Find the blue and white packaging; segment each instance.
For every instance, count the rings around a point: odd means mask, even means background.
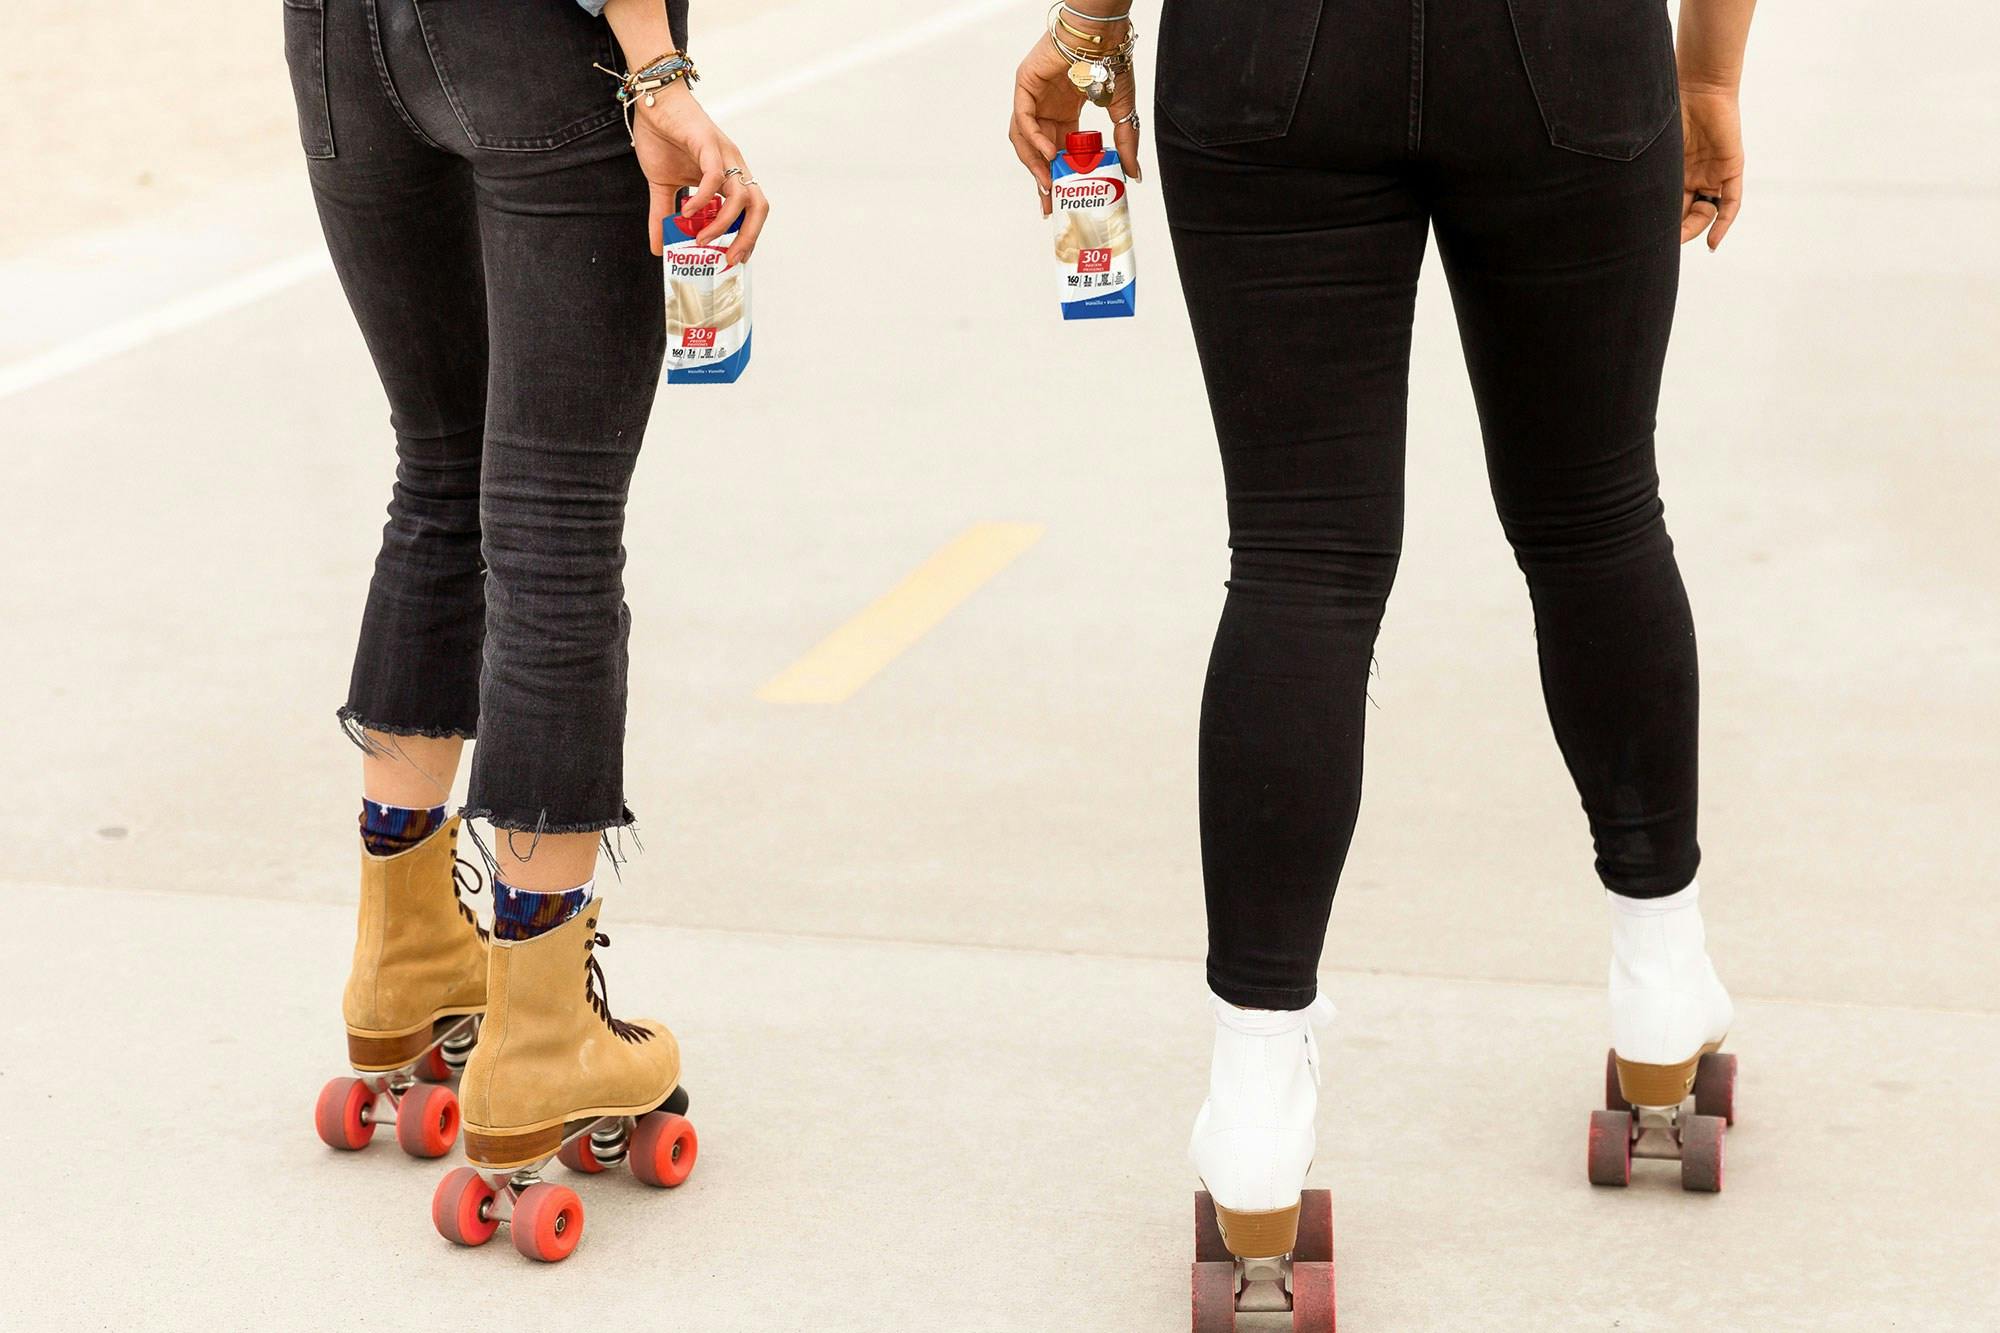
[[[1081,131],[1068,134],[1064,149],[1051,165],[1055,251],[1063,314],[1066,320],[1133,316],[1136,310],[1136,263],[1132,225],[1126,197],[1127,180],[1116,150],[1105,150],[1100,132]]]
[[[668,383],[733,383],[747,367],[751,353],[750,279],[747,264],[730,265],[725,248],[740,229],[740,217],[721,235],[705,245],[694,237],[719,214],[721,203],[719,195],[692,218],[673,213],[662,221],[665,280]]]

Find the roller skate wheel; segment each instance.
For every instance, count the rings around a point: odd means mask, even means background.
[[[376,1127],[371,1117],[376,1094],[365,1081],[351,1077],[337,1077],[325,1084],[318,1097],[315,1110],[315,1126],[319,1136],[329,1147],[353,1152],[365,1147],[372,1139]]]
[[[1236,1274],[1234,1261],[1196,1261],[1191,1268],[1192,1333],[1233,1333],[1235,1328]]]
[[[1685,1118],[1680,1129],[1682,1187],[1685,1191],[1718,1193],[1722,1188],[1724,1163],[1725,1121],[1719,1116],[1696,1114]]]
[[[395,1132],[399,1146],[410,1156],[421,1158],[437,1158],[449,1152],[458,1139],[460,1127],[460,1110],[456,1096],[450,1088],[434,1083],[416,1083],[398,1102]]]
[[[1310,1189],[1302,1191],[1299,1226],[1293,1252],[1294,1263],[1331,1263],[1334,1258],[1331,1196],[1328,1190]]]
[[[1195,1260],[1197,1264],[1215,1262],[1233,1264],[1233,1258],[1222,1239],[1211,1196],[1205,1192],[1196,1192],[1194,1207],[1194,1240]]]
[[[472,1167],[459,1167],[446,1174],[435,1190],[432,1203],[432,1218],[435,1229],[446,1239],[460,1246],[474,1247],[482,1245],[491,1239],[500,1222],[490,1215],[495,1192]]]
[[[419,1059],[414,1068],[414,1072],[418,1078],[431,1083],[447,1083],[454,1077],[454,1071],[446,1061],[441,1045],[432,1047]]]
[[[1702,1115],[1719,1117],[1728,1125],[1733,1126],[1737,1073],[1737,1057],[1733,1054],[1712,1052],[1699,1057],[1694,1091],[1696,1113]]]
[[[640,1119],[631,1139],[628,1161],[633,1174],[648,1185],[671,1188],[682,1183],[694,1168],[698,1152],[697,1136],[691,1122],[676,1113],[654,1112]]]
[[[557,1153],[558,1160],[570,1170],[585,1174],[598,1174],[605,1170],[603,1163],[598,1160],[591,1149],[591,1137],[587,1132],[564,1143]]]
[[[564,1186],[544,1182],[533,1185],[516,1197],[511,1223],[512,1239],[517,1251],[528,1258],[543,1262],[558,1262],[568,1257],[580,1241],[583,1231],[583,1206],[576,1193]]]
[[[1632,1107],[1623,1095],[1618,1076],[1615,1051],[1607,1049],[1605,1065],[1605,1086],[1604,1105],[1606,1109],[1630,1115]]]
[[[1295,1333],[1336,1333],[1334,1266],[1329,1260],[1304,1262],[1295,1260],[1291,1269],[1292,1295],[1292,1327]]]
[[[1593,1185],[1625,1187],[1629,1185],[1631,1170],[1631,1119],[1629,1114],[1608,1110],[1598,1110],[1591,1113],[1588,1146],[1588,1178]]]

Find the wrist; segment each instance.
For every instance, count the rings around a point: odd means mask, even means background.
[[[686,79],[680,79],[654,93],[650,102],[642,98],[634,103],[634,116],[636,121],[655,127],[684,119],[697,104]]]
[[[1083,3],[1064,3],[1056,5],[1051,26],[1064,35],[1066,44],[1089,49],[1113,49],[1124,42],[1131,29],[1130,6],[1114,0],[1083,0]]]
[[[1684,94],[1735,96],[1739,89],[1742,71],[1741,64],[1721,65],[1706,60],[1692,59],[1683,54],[1677,61],[1677,73],[1679,85]]]
[[[1732,79],[1723,79],[1708,75],[1700,76],[1683,75],[1678,82],[1683,97],[1721,97],[1733,100],[1739,96],[1739,81]]]

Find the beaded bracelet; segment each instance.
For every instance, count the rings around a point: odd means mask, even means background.
[[[649,107],[655,105],[658,92],[678,81],[698,82],[700,77],[695,65],[683,52],[675,50],[656,57],[624,74],[593,62],[593,67],[618,80],[620,84],[614,96],[623,113],[629,137],[634,137],[633,104],[638,101]]]

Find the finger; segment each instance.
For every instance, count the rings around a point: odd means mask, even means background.
[[[751,257],[769,213],[768,201],[761,187],[751,186],[745,192],[748,199],[743,215],[743,224],[727,254],[728,262],[733,265],[745,262]]]
[[[1113,122],[1114,145],[1118,153],[1126,175],[1131,180],[1140,181],[1144,179],[1139,153],[1141,138],[1136,111],[1137,91],[1129,73],[1121,82],[1117,93],[1108,109]]]
[[[712,197],[720,193],[724,180],[723,174],[725,166],[719,146],[712,138],[701,146],[695,157],[702,173],[701,179],[690,193],[682,209],[683,216],[692,216],[700,211]]]
[[[1042,130],[1035,112],[1035,103],[1026,90],[1017,85],[1014,112],[1014,122],[1015,132],[1028,142],[1042,157],[1044,161],[1052,160],[1057,154],[1057,146]]]
[[[1680,231],[1680,243],[1685,244],[1701,234],[1712,219],[1713,215],[1705,203],[1696,204],[1692,190],[1684,191],[1683,214]]]
[[[1144,177],[1139,160],[1140,132],[1136,125],[1121,120],[1114,127],[1114,143],[1126,174],[1132,181],[1143,181]]]
[[[1029,140],[1016,129],[1009,137],[1019,159],[1036,181],[1043,213],[1046,217],[1050,211],[1050,195],[1052,188],[1052,179],[1048,161]]]
[[[663,227],[666,218],[674,213],[674,199],[678,189],[674,186],[649,181],[649,232],[651,252],[656,256],[662,255],[664,246]]]
[[[699,232],[696,239],[703,244],[709,244],[724,234],[744,211],[748,201],[748,192],[743,183],[748,176],[739,175],[732,177],[726,176],[720,192],[722,203],[714,219]]]
[[[1708,246],[1712,252],[1719,247],[1741,210],[1741,192],[1739,187],[1725,188],[1723,200],[1714,222],[1709,231]]]

